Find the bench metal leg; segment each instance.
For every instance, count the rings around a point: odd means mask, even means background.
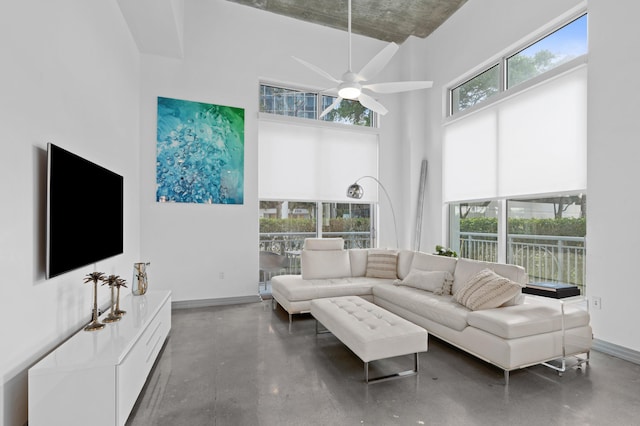
[[[320,323],[316,318],[315,323],[315,329],[316,335],[321,334],[326,334],[331,332],[327,329],[323,327],[323,329],[320,329]]]
[[[418,372],[419,368],[418,353],[414,353],[414,367],[412,370],[408,370],[388,375],[370,379],[369,376],[369,362],[364,362],[364,371],[365,381],[367,384],[371,384],[393,379],[401,378],[416,375]]]

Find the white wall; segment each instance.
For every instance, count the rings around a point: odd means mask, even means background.
[[[588,112],[588,176],[587,259],[588,293],[590,297],[602,297],[602,310],[591,310],[595,338],[619,346],[620,356],[625,357],[624,348],[640,351],[640,334],[636,331],[640,318],[637,302],[640,298],[640,279],[633,266],[637,261],[638,220],[637,213],[640,209],[640,199],[635,192],[635,186],[640,180],[640,169],[637,164],[640,154],[639,133],[640,100],[635,92],[640,64],[640,52],[636,44],[640,38],[640,29],[636,22],[640,12],[640,5],[632,0],[617,1],[615,7],[605,0],[589,0],[589,51]]]
[[[141,168],[142,256],[150,262],[150,286],[171,289],[175,301],[190,301],[208,299],[256,297],[258,290],[258,267],[257,128],[260,79],[325,88],[331,84],[290,58],[294,55],[320,66],[339,78],[347,69],[347,37],[345,32],[309,24],[274,14],[220,0],[193,0],[185,3],[184,59],[177,60],[148,55],[142,57],[141,136],[142,149]],[[158,96],[175,98],[245,108],[245,196],[243,205],[160,204],[155,201],[156,111]],[[398,161],[396,131],[392,130],[399,116],[398,99],[388,95],[382,100],[391,112],[384,119],[381,140],[381,178],[394,199],[394,205],[398,211],[403,200],[399,177],[394,172]],[[358,69],[387,44],[354,35],[353,69]],[[390,220],[384,222],[382,235],[389,241],[395,241]],[[381,77],[395,72],[392,64]],[[382,215],[389,218],[389,213],[383,210]]]
[[[92,286],[83,283],[84,275],[95,270],[119,274],[128,279],[139,252],[139,185],[138,102],[139,60],[136,48],[115,2],[88,2],[81,0],[25,0],[18,2],[3,2],[0,8],[0,51],[3,57],[0,69],[0,172],[3,176],[0,180],[0,270],[2,274],[0,305],[0,425],[23,425],[27,419],[27,368],[53,347],[90,320]],[[49,280],[44,280],[46,173],[46,142],[52,142],[123,175],[125,184],[125,254]],[[87,236],[87,244],[99,244],[101,238],[109,238],[98,233]],[[103,287],[100,297],[101,305],[109,299]],[[87,215],[94,208],[105,208],[87,206]]]

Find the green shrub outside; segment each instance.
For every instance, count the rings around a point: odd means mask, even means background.
[[[586,234],[586,218],[560,218],[558,219],[509,219],[507,226],[509,234],[547,235],[558,236],[567,236],[584,237]],[[460,232],[493,233],[497,233],[497,218],[478,217],[476,218],[466,218],[460,220]]]
[[[562,218],[558,219],[508,219],[508,234],[523,234],[584,237],[586,233],[586,218]],[[260,222],[260,233],[289,232],[315,232],[315,219],[291,218],[287,219],[263,218]],[[367,232],[370,228],[370,220],[366,218],[335,218],[329,220],[328,229],[325,224],[324,230],[328,232]],[[468,218],[460,220],[460,232],[497,233],[497,218],[476,217],[478,218]]]
[[[290,218],[288,219],[262,218],[260,221],[260,233],[265,233],[288,232],[292,233],[299,232],[315,232],[316,227],[314,219]],[[329,220],[328,227],[323,226],[324,232],[368,232],[370,229],[370,220],[367,218],[335,218]]]

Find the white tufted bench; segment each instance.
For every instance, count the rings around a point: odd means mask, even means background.
[[[314,318],[365,362],[365,382],[370,383],[388,379],[418,374],[418,353],[427,351],[428,334],[425,329],[402,318],[357,296],[345,296],[312,300],[310,304],[310,311]],[[369,379],[368,366],[370,361],[399,356],[409,354],[414,354],[414,370],[409,370],[391,375]],[[318,328],[316,323],[316,333]]]

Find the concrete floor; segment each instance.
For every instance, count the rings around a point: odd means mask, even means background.
[[[420,375],[369,385],[363,384],[363,363],[331,334],[315,335],[315,321],[308,315],[296,315],[290,330],[288,316],[280,307],[273,312],[270,301],[254,304],[178,310],[173,311],[171,334],[128,421],[127,426],[274,425],[624,425],[640,424],[640,366],[593,351],[590,365],[583,370],[572,369],[561,377],[547,367],[537,366],[512,372],[509,387],[504,386],[502,371],[431,337],[429,343],[429,351],[420,355]],[[411,368],[412,356],[371,363],[371,376]]]

